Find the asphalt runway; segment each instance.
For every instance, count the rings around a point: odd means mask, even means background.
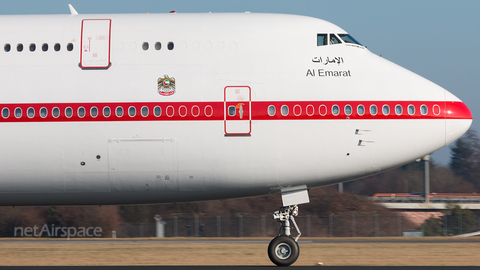
[[[478,267],[436,266],[291,266],[283,268],[284,267],[270,266],[66,266],[68,267],[62,266],[21,266],[17,267],[0,267],[0,269],[10,270],[58,270],[62,269],[79,270],[211,270],[271,270],[275,269],[302,270],[311,270],[315,269],[322,270],[399,270],[437,270],[458,269],[463,270],[478,269]]]

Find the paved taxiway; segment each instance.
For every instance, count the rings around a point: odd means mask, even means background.
[[[49,238],[48,240],[23,238],[13,239],[0,239],[0,243],[42,243],[46,244],[51,243],[130,243],[210,243],[214,244],[221,243],[231,244],[232,243],[262,243],[267,244],[272,240],[256,239],[216,239],[212,238],[208,239],[195,238],[177,239],[170,239],[166,238],[162,239],[154,238],[136,238],[123,239],[119,238],[115,239],[91,239],[85,240],[76,238],[70,240],[62,238]],[[430,238],[425,238],[334,238],[330,239],[326,238],[318,239],[313,238],[309,239],[299,239],[299,244],[316,243],[410,243],[414,244],[423,243],[480,243],[480,237],[474,238]]]

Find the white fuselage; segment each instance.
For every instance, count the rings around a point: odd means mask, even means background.
[[[305,185],[309,188],[328,185],[377,173],[409,162],[443,147],[463,134],[470,126],[472,119],[468,108],[457,98],[441,87],[368,51],[365,46],[344,43],[317,47],[317,34],[347,34],[341,28],[321,20],[302,16],[263,14],[140,14],[136,15],[90,15],[0,16],[0,42],[5,48],[0,53],[0,205],[105,204],[158,203],[232,198],[280,192],[282,188]],[[371,105],[376,105],[378,112],[375,116],[370,111]],[[98,116],[92,117],[91,107],[98,108]],[[389,105],[389,115],[383,113],[383,105]],[[110,108],[110,116],[104,116],[104,107]],[[135,116],[129,116],[130,107],[135,107]],[[122,108],[124,115],[116,116],[117,108]],[[282,113],[282,105],[288,106],[288,114]]]

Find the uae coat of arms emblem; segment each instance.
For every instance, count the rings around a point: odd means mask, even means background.
[[[173,95],[175,92],[175,78],[165,75],[162,79],[162,77],[158,79],[158,92],[160,95],[167,96]]]

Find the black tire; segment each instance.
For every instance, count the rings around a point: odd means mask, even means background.
[[[298,244],[292,237],[283,235],[284,236],[278,236],[271,241],[268,247],[268,255],[271,261],[278,266],[288,266],[294,263],[298,259],[299,253],[299,248]]]

